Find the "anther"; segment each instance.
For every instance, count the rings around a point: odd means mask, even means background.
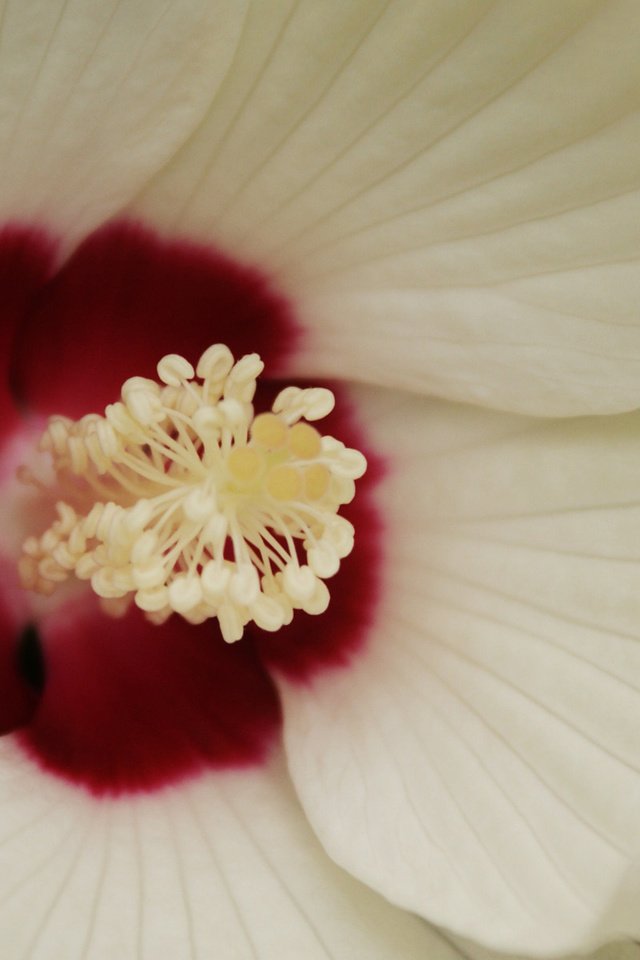
[[[195,366],[177,353],[162,357],[157,368],[159,382],[136,376],[123,383],[120,400],[107,406],[103,417],[91,414],[76,422],[60,417],[51,418],[39,445],[52,457],[56,489],[62,491],[55,522],[39,536],[26,539],[19,568],[24,587],[48,594],[71,575],[88,582],[113,614],[124,611],[131,598],[153,623],[162,623],[174,612],[197,624],[216,617],[226,642],[239,640],[248,621],[270,632],[290,622],[297,609],[316,615],[326,610],[330,595],[324,580],[332,577],[353,546],[353,526],[337,515],[341,504],[349,501],[367,464],[363,456],[332,437],[324,436],[308,421],[318,421],[333,409],[333,394],[324,388],[288,387],[279,393],[270,411],[254,416],[252,402],[263,363],[256,353],[236,361],[227,347],[217,343],[204,352]]]
[[[193,366],[182,356],[175,354],[171,354],[163,357],[157,366],[157,370],[159,378],[162,382],[170,386],[179,387],[183,382],[191,380],[195,374]]]

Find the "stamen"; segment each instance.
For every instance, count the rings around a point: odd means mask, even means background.
[[[55,522],[40,536],[26,539],[18,570],[25,588],[49,594],[71,576],[88,581],[110,611],[120,614],[131,598],[152,622],[161,623],[175,611],[194,624],[215,616],[228,643],[240,639],[249,621],[272,632],[289,623],[296,609],[319,615],[330,602],[325,580],[333,577],[353,547],[354,527],[338,515],[339,507],[353,498],[356,480],[366,471],[366,458],[330,436],[323,436],[308,421],[319,421],[333,409],[334,395],[324,388],[287,387],[277,395],[271,411],[254,417],[252,402],[263,363],[255,353],[235,361],[228,347],[217,343],[204,352],[195,367],[175,353],[162,357],[157,368],[159,382],[135,376],[123,383],[120,400],[107,407],[103,417],[91,414],[75,422],[63,417],[51,418],[39,444],[52,458],[56,491],[62,491]],[[30,473],[24,469],[22,479],[32,482]]]

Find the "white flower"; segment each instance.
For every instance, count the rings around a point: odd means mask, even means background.
[[[636,3],[310,2],[34,0],[5,6],[0,37],[1,214],[11,228],[0,236],[1,342],[15,392],[31,412],[89,413],[83,403],[163,354],[235,337],[269,356],[271,376],[333,378],[368,447],[386,465],[364,513],[382,532],[355,525],[375,597],[360,593],[324,623],[363,635],[345,663],[309,673],[262,644],[258,651],[274,672],[283,715],[284,753],[273,745],[278,703],[252,651],[241,699],[215,652],[220,714],[201,722],[206,685],[180,699],[179,667],[161,712],[167,669],[149,631],[140,641],[146,658],[131,674],[132,653],[117,661],[116,626],[75,598],[47,613],[26,609],[9,584],[27,508],[8,477],[24,427],[3,446],[3,670],[9,671],[17,623],[41,617],[46,685],[32,735],[4,738],[0,760],[0,938],[18,960],[66,957],[374,958],[475,955],[480,949],[448,939],[414,915],[496,949],[543,955],[585,951],[616,938],[640,938],[640,646],[638,477],[640,466],[639,186],[640,8]],[[148,716],[162,726],[162,774],[105,797],[118,751],[149,763]],[[266,721],[259,744],[250,723],[240,769],[235,735],[263,697]],[[86,777],[86,746],[118,729]],[[14,423],[9,402],[2,411],[5,442]],[[38,657],[29,633],[21,656]],[[192,765],[170,766],[186,748]],[[105,673],[117,678],[101,701]],[[226,285],[216,301],[211,277]]]

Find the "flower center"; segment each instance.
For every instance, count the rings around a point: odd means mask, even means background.
[[[56,488],[61,491],[56,520],[41,536],[26,539],[19,567],[23,586],[47,594],[72,576],[89,581],[109,612],[120,614],[133,599],[151,621],[162,624],[174,611],[196,625],[216,616],[225,641],[237,641],[249,621],[270,632],[290,622],[296,609],[315,615],[326,611],[330,594],[324,581],[332,577],[354,545],[354,527],[337,512],[355,496],[355,482],[366,470],[365,456],[330,436],[323,436],[309,423],[324,418],[335,405],[332,392],[324,388],[287,387],[276,396],[271,411],[254,416],[253,399],[263,364],[257,354],[246,355],[236,362],[227,346],[217,344],[204,351],[195,369],[184,357],[174,354],[163,357],[156,368],[160,382],[133,376],[122,385],[121,400],[106,407],[104,416],[90,414],[76,421],[61,417],[51,418],[39,444],[52,457]],[[22,479],[38,483],[26,470]]]

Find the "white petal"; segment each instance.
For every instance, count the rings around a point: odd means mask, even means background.
[[[198,125],[231,61],[246,12],[244,0],[137,0],[131,3],[114,0],[34,0],[4,4],[0,42],[0,148],[2,152],[0,207],[3,219],[33,220],[64,233],[67,244],[119,210],[154,175]]]
[[[291,297],[309,334],[295,368],[309,375],[334,374],[537,414],[621,411],[640,403],[640,324],[638,320],[640,225],[640,59],[637,54],[640,6],[632,0],[609,3],[451,3],[447,0],[388,4],[370,0],[296,5],[261,0],[253,4],[234,61],[202,127],[132,208],[163,226],[210,240],[270,270]]]
[[[155,960],[160,957],[181,960],[332,960],[386,960],[393,955],[408,960],[459,960],[466,955],[418,919],[390,905],[334,865],[324,853],[304,819],[280,760],[261,770],[209,775],[158,795],[100,802],[38,772],[11,744],[5,740],[0,755],[0,939],[11,946],[11,960],[44,960],[83,957],[99,960]]]
[[[592,960],[640,960],[640,944],[626,940],[609,943],[588,955],[583,954],[577,955],[585,960],[587,956]],[[523,954],[515,955],[502,953],[498,954],[484,948],[474,942],[457,937],[451,936],[448,943],[460,950],[468,960],[520,960],[524,960]],[[563,960],[570,960],[566,956]]]
[[[348,669],[318,676],[309,689],[281,680],[290,770],[305,809],[325,848],[341,865],[404,907],[496,949],[545,954],[584,950],[621,935],[640,937],[640,512],[640,414],[551,423],[361,389],[355,392],[361,421],[390,462],[378,496],[385,525],[383,595],[368,646]]]

